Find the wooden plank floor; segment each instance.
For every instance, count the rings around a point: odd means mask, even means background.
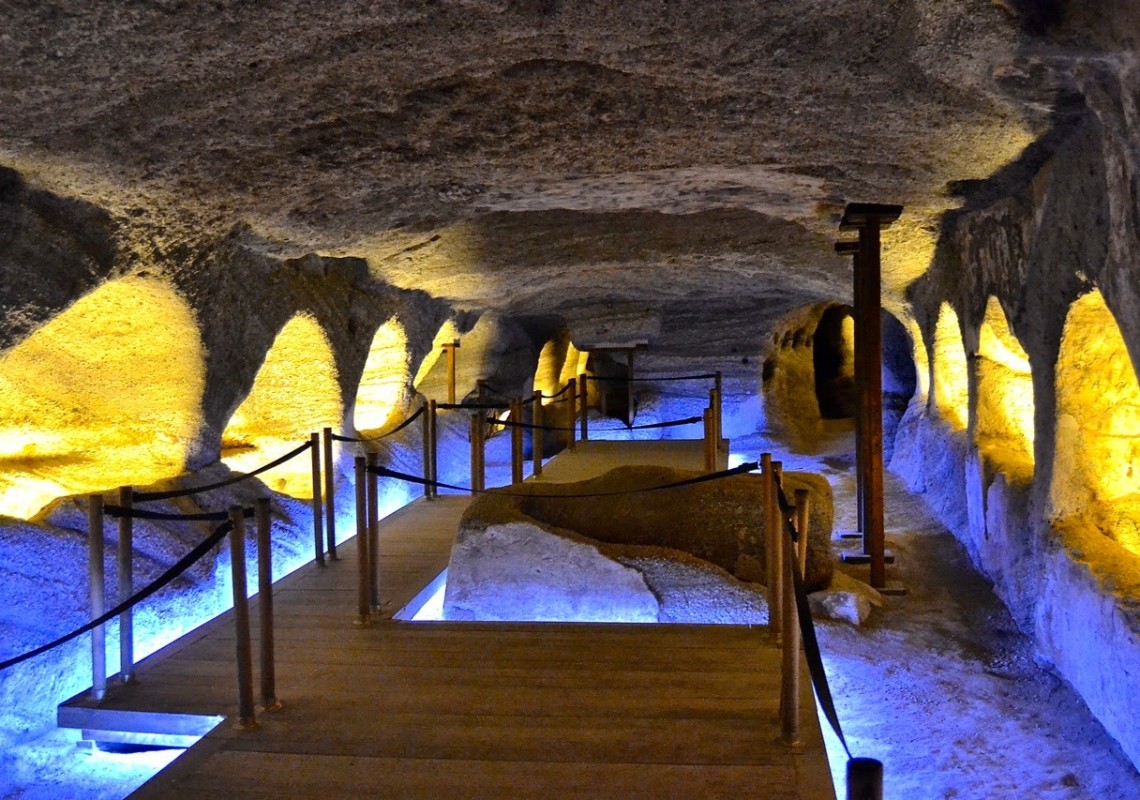
[[[259,713],[260,730],[241,733],[227,720],[131,796],[140,798],[289,797],[494,798],[835,798],[806,674],[801,675],[804,745],[791,749],[780,743],[777,717],[779,658],[764,629],[733,626],[405,623],[385,619],[366,629],[354,626],[356,602],[356,552],[351,541],[340,547],[341,560],[323,569],[310,564],[279,583],[275,591],[278,696],[286,706],[280,713]],[[137,686],[112,690],[103,706],[124,709],[235,715],[234,627],[226,615],[141,664]],[[466,497],[441,497],[430,503],[419,500],[381,522],[383,617],[389,617],[443,569]]]

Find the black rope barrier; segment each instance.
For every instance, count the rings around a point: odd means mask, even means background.
[[[694,416],[692,417],[670,421],[629,426],[626,430],[640,430],[671,427],[699,423],[703,421],[703,416]]]
[[[0,672],[62,645],[110,621],[148,598],[169,584],[184,573],[187,569],[202,558],[228,534],[232,528],[232,524],[226,521],[214,529],[212,533],[154,581],[121,603],[97,618],[46,644],[1,662]],[[252,514],[252,509],[245,509],[244,515]]]
[[[586,380],[628,383],[635,382],[670,382],[692,380],[712,380],[718,376],[714,373],[681,376],[663,377],[652,378],[648,377],[637,378],[619,377],[602,377],[591,375],[585,376]]]
[[[161,512],[144,509],[132,508],[109,504],[104,506],[104,512],[107,516],[119,518],[133,518],[168,521],[223,521],[228,519],[228,512],[174,513]]]
[[[462,409],[483,410],[509,410],[511,406],[502,404],[482,403],[439,403],[436,407],[440,410],[458,410]]]
[[[214,483],[192,488],[157,492],[133,492],[132,496],[135,501],[143,502],[177,498],[213,490],[238,483],[261,474],[290,460],[311,447],[312,441],[306,441],[305,443],[279,458],[251,472],[238,475]]]
[[[546,400],[553,400],[559,398],[571,389],[569,383],[559,391],[551,395],[547,395],[540,393],[542,398]]]
[[[405,428],[421,416],[425,412],[425,407],[421,405],[414,413],[390,431],[375,437],[364,438],[350,437],[332,433],[330,435],[333,440],[348,443],[364,443],[378,441],[388,437],[392,436]]]
[[[703,417],[695,416],[682,419],[648,424],[629,426],[624,430],[641,430],[671,427],[693,424],[703,422]],[[506,420],[496,420],[494,424],[506,427],[514,427],[556,432],[565,432],[576,431],[577,427],[567,427],[536,425],[531,423],[517,422]],[[599,429],[602,433],[606,429]]]
[[[493,494],[501,496],[534,499],[575,499],[617,496],[672,489],[718,480],[750,472],[760,468],[756,462],[748,462],[727,470],[702,475],[692,478],[655,486],[609,492],[599,492],[572,494],[555,494],[510,492],[495,488],[480,490],[429,480],[422,477],[400,472],[381,466],[368,467],[367,471],[378,476],[392,478],[424,486],[429,486],[476,494]]]
[[[810,675],[820,706],[842,745],[849,759],[853,758],[850,749],[843,733],[825,671],[812,617],[803,576],[797,560],[792,558],[791,569],[798,617],[804,649]],[[793,508],[786,498],[778,473],[776,477],[777,496],[785,531],[795,541],[797,537],[795,529],[789,518],[789,513]]]
[[[514,396],[493,387],[485,383],[482,386],[493,394],[510,400],[514,399]],[[533,394],[520,402],[524,405],[531,404],[536,400]]]
[[[530,423],[512,421],[508,420],[496,420],[494,424],[506,427],[514,427],[526,429],[547,431],[554,432],[565,432],[576,431],[577,427],[565,427],[541,425]]]

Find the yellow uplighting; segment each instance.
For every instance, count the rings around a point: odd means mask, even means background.
[[[561,364],[558,339],[551,339],[545,343],[540,353],[533,381],[534,388],[548,396],[557,393],[561,387],[560,380]]]
[[[325,332],[313,318],[298,314],[283,327],[269,351],[248,395],[232,416],[222,436],[223,462],[237,472],[249,472],[282,455],[308,439],[311,433],[327,426],[338,428],[342,414],[342,404],[334,358]],[[308,456],[300,456],[262,475],[261,479],[272,489],[305,500],[312,497],[311,461]]]
[[[996,297],[990,296],[980,331],[977,370],[978,383],[975,434],[975,439],[980,451],[991,462],[1009,474],[1029,479],[1033,471],[1034,411],[1032,374],[1027,354],[1009,328],[1006,317]]]
[[[120,485],[144,485],[182,473],[189,446],[200,431],[204,373],[204,352],[193,310],[172,286],[158,279],[130,277],[107,283],[82,298],[4,355],[0,364],[0,513],[29,520],[55,497],[113,489]]]
[[[426,354],[417,371],[413,380],[413,386],[418,390],[421,384],[435,366],[444,353],[442,345],[460,339],[459,331],[455,324],[452,320],[447,320],[440,328],[433,340],[431,351]]]
[[[354,425],[357,430],[369,436],[379,435],[400,422],[406,405],[410,375],[408,344],[405,329],[394,316],[378,329],[373,339],[358,389],[354,410]]]
[[[565,360],[563,362],[560,373],[560,385],[564,385],[572,378],[578,378],[581,374],[585,373],[589,355],[588,351],[579,351],[572,342],[568,344]]]
[[[968,391],[967,364],[957,315],[949,303],[942,303],[935,331],[933,369],[933,394],[939,415],[956,429],[966,429],[968,417]]]
[[[1051,490],[1053,514],[1058,517],[1081,515],[1135,553],[1140,555],[1140,493],[1136,478],[1140,471],[1140,386],[1124,341],[1115,320],[1099,292],[1093,291],[1074,302],[1067,315],[1056,370],[1057,419],[1055,460]]]

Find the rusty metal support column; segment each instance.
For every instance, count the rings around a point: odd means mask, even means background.
[[[330,560],[338,560],[336,549],[336,538],[335,479],[335,471],[333,459],[333,443],[331,427],[324,427],[323,434],[324,494],[326,535],[327,549]]]
[[[247,589],[244,512],[241,506],[230,506],[229,515],[232,528],[229,534],[235,623],[239,718],[236,727],[240,730],[251,731],[258,727],[255,716],[252,670],[251,636]]]
[[[367,502],[367,480],[366,459],[362,456],[355,456],[354,463],[355,501],[356,519],[356,542],[358,565],[358,616],[355,624],[359,627],[371,625],[369,607],[370,595],[369,584],[370,562],[368,547]]]
[[[258,497],[255,503],[256,533],[258,568],[258,599],[260,646],[260,687],[261,703],[264,710],[270,712],[278,711],[283,707],[276,696],[275,687],[275,668],[272,558],[270,499]]]
[[[858,230],[859,246],[854,281],[859,295],[855,313],[856,347],[861,374],[856,377],[859,400],[860,437],[863,444],[863,535],[864,554],[870,558],[870,583],[875,588],[885,588],[885,541],[883,495],[881,337],[881,255],[880,231],[899,217],[903,207],[872,204],[848,204],[840,224],[841,230]]]
[[[541,479],[543,467],[543,433],[542,427],[544,414],[542,404],[542,391],[535,391],[533,395],[532,412],[532,424],[536,427],[532,428],[532,442],[533,476]]]
[[[372,469],[378,465],[378,454],[374,452],[369,452],[366,457],[367,473],[366,487],[367,495],[367,533],[369,560],[369,589],[370,607],[373,612],[378,612],[380,608],[379,583],[378,510],[378,477]]]
[[[571,377],[568,381],[568,388],[566,394],[566,402],[568,407],[567,418],[568,416],[567,449],[572,450],[576,447],[577,417],[577,380]]]
[[[313,531],[316,562],[321,566],[325,566],[323,531],[323,510],[321,486],[321,448],[318,433],[313,432],[310,437],[312,469],[312,493]]]
[[[119,517],[117,550],[118,560],[118,602],[122,603],[129,599],[133,593],[133,519],[128,513]],[[134,680],[133,619],[133,609],[126,609],[119,617],[120,641],[120,679],[124,684]],[[125,485],[119,489],[119,506],[129,511],[133,504],[133,488]]]
[[[105,613],[105,570],[104,559],[105,549],[104,538],[103,495],[93,494],[88,496],[89,578],[89,595],[92,619],[98,618]],[[107,685],[106,664],[106,642],[104,625],[98,625],[91,631],[92,673],[92,685],[91,694],[95,700],[100,701],[105,698]]]
[[[582,373],[579,380],[580,404],[580,424],[581,440],[585,443],[588,439],[588,385],[586,373]]]

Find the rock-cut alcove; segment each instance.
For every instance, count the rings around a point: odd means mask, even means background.
[[[1034,454],[1034,414],[1033,381],[1028,355],[1010,329],[1005,313],[996,297],[990,296],[980,330],[976,366],[976,414],[974,436],[978,449],[987,461],[1008,475],[1026,482],[1033,476]]]
[[[1056,369],[1057,401],[1056,444],[1050,495],[1053,518],[1059,521],[1079,515],[1132,552],[1140,555],[1140,492],[1137,487],[1137,474],[1140,469],[1140,386],[1117,322],[1098,290],[1078,298],[1071,306],[1065,322]]]
[[[411,380],[407,334],[403,326],[397,318],[393,317],[383,324],[373,336],[363,373],[360,380],[353,411],[353,426],[365,436],[379,435],[398,422],[409,397],[408,389]]]
[[[943,302],[940,308],[934,335],[933,348],[931,392],[937,414],[955,430],[965,430],[968,422],[968,368],[958,316],[950,304]]]
[[[0,514],[29,519],[56,497],[149,483],[182,473],[187,454],[199,432],[205,369],[204,353],[194,312],[176,290],[161,279],[133,276],[111,281],[82,297],[3,356],[0,365]]]
[[[336,366],[327,335],[314,317],[298,313],[282,328],[268,352],[248,394],[233,414],[222,436],[223,462],[237,472],[250,472],[277,458],[307,440],[311,433],[326,427],[340,427],[343,411]],[[272,489],[297,498],[312,497],[311,468],[307,459],[298,458],[264,473],[262,481]]]

